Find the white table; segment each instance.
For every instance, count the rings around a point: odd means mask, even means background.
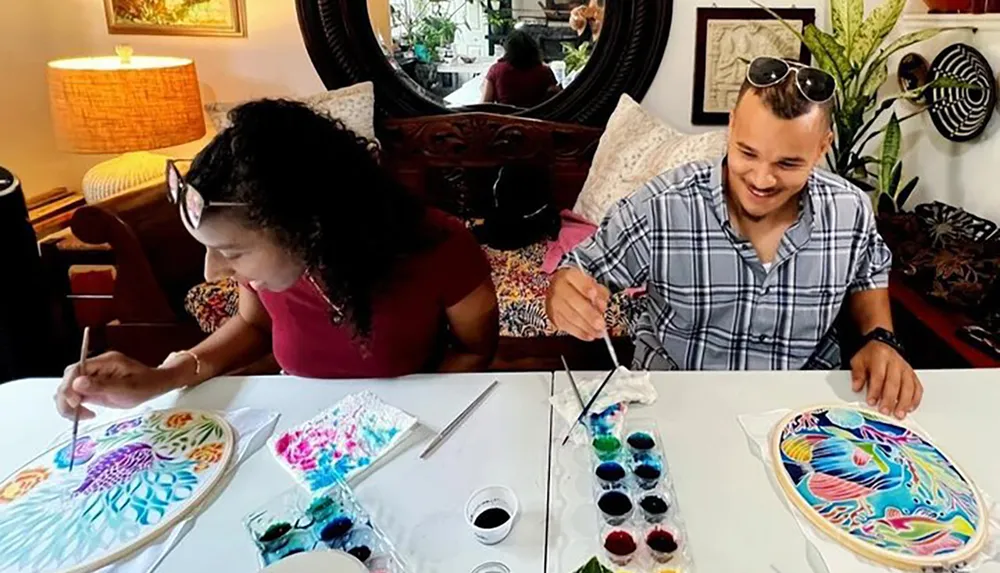
[[[218,379],[184,394],[164,396],[152,403],[155,407],[181,406],[225,410],[249,406],[282,412],[277,431],[296,425],[350,393],[370,389],[384,400],[417,416],[425,426],[410,447],[364,480],[356,492],[415,572],[466,573],[484,561],[500,560],[517,572],[542,571],[544,562],[551,373],[535,374],[485,374],[414,377],[399,381],[323,381],[278,377]],[[195,526],[166,559],[157,572],[254,571],[258,567],[253,546],[241,524],[244,515],[295,484],[289,475],[263,450],[244,463],[219,497],[198,519]],[[54,380],[29,380],[0,385],[0,480],[43,450],[56,435],[67,430],[70,424],[56,415],[51,397],[58,383]],[[506,542],[488,549],[475,541],[464,520],[464,503],[476,488],[495,483],[507,485],[518,494],[522,515]],[[462,428],[426,461],[417,459],[429,439],[479,394],[495,378],[501,383]],[[122,412],[102,412],[101,418],[112,419],[122,416]]]
[[[653,373],[660,399],[651,407],[634,407],[629,414],[653,418],[659,427],[689,537],[689,545],[699,572],[812,572],[807,560],[805,540],[792,517],[769,484],[763,465],[752,454],[736,416],[773,410],[855,400],[847,372],[804,372],[712,373]],[[1000,456],[996,456],[996,441],[1000,434],[1000,370],[950,371],[924,371],[919,374],[926,387],[922,405],[913,417],[991,496],[1000,496]],[[584,449],[561,448],[553,444],[548,573],[567,573],[600,550]],[[558,417],[553,423],[552,440],[561,441],[568,426]],[[564,373],[556,373],[553,390],[558,393],[569,386]],[[1000,572],[1000,565],[993,563],[980,570],[989,573]]]

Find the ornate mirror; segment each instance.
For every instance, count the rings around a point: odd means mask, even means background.
[[[399,118],[473,111],[487,111],[564,122],[603,125],[623,92],[641,100],[655,76],[668,38],[672,13],[672,0],[366,0],[297,0],[299,19],[307,50],[324,83],[330,89],[369,80],[375,83],[377,106],[381,115]]]

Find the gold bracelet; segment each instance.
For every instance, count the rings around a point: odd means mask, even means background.
[[[195,376],[200,375],[201,367],[201,361],[197,354],[190,350],[180,350],[169,354],[163,362],[165,366],[172,358],[180,356],[187,356],[193,359],[195,363]]]

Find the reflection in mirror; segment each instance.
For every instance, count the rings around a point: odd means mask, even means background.
[[[443,105],[452,108],[484,103],[500,104],[514,108],[529,108],[539,105],[566,87],[583,71],[600,36],[605,13],[605,0],[367,0],[375,32],[391,65],[408,84]]]

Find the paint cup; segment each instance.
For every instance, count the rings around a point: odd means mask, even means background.
[[[599,464],[595,469],[595,475],[602,490],[623,489],[625,485],[624,481],[627,475],[625,468],[619,462],[613,461],[607,461]]]
[[[465,510],[467,522],[479,542],[489,546],[502,542],[509,534],[519,511],[518,501],[514,493],[510,488],[503,486],[490,486],[479,490],[472,494],[466,503]]]
[[[370,527],[366,526],[354,528],[344,541],[342,549],[363,563],[367,563],[372,556],[377,554],[382,553],[382,545],[380,539]]]
[[[657,491],[650,491],[643,494],[639,499],[639,506],[646,522],[652,524],[660,523],[665,519],[671,506],[669,498],[665,493]]]
[[[676,531],[661,524],[650,527],[645,533],[644,542],[650,554],[656,562],[661,563],[669,562],[675,555],[679,549],[680,545],[680,539]]]
[[[642,454],[652,452],[656,446],[656,441],[652,434],[642,431],[638,431],[630,433],[626,440],[629,450],[634,454]]]
[[[487,562],[480,565],[473,569],[471,573],[511,573],[510,568],[503,563],[494,561],[492,562]]]
[[[631,562],[635,555],[638,547],[636,541],[635,535],[629,530],[622,528],[611,528],[604,533],[602,540],[602,545],[608,558],[615,564],[621,566],[626,566]]]
[[[632,463],[632,473],[634,476],[638,487],[644,490],[650,490],[656,488],[659,484],[663,474],[663,465],[661,460],[656,456],[652,456],[644,455]]]
[[[598,506],[601,512],[602,517],[607,524],[614,526],[620,525],[629,519],[634,510],[634,506],[630,497],[625,492],[614,490],[603,493],[598,500]]]
[[[606,434],[596,436],[592,442],[593,449],[598,458],[602,461],[610,461],[616,459],[620,454],[622,447],[621,441],[613,435]]]

